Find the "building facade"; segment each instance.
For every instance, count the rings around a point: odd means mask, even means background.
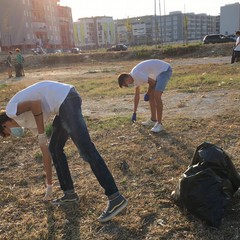
[[[225,5],[220,8],[220,32],[221,34],[230,35],[235,34],[235,32],[240,30],[240,4],[239,2],[235,2],[237,3],[229,4]]]
[[[141,16],[143,17],[129,18],[125,19],[115,20],[116,38],[117,43],[119,43],[131,45],[154,44],[156,36],[155,35],[155,31],[154,31],[156,23],[155,18],[155,16]]]
[[[179,11],[175,11],[177,12],[172,12],[168,15],[160,16],[147,16],[117,20],[115,22],[116,34],[117,38],[116,39],[118,43],[123,43],[131,45],[136,45],[147,44],[151,45],[156,43],[160,43],[197,40],[201,40],[205,35],[209,34],[218,33],[219,29],[218,25],[219,19],[217,16],[210,16],[205,14],[183,13]]]
[[[67,7],[60,6],[60,0],[0,0],[0,48],[6,50],[18,47],[24,50],[30,49],[38,46],[43,48],[52,49],[56,48],[69,49],[75,46],[84,49],[94,49],[102,47],[108,47],[113,44],[120,43],[131,45],[140,45],[145,44],[150,45],[162,43],[181,42],[185,42],[197,40],[202,40],[205,35],[219,33],[229,35],[240,29],[240,3],[229,4],[221,7],[221,11],[220,16],[210,16],[205,14],[183,13],[179,11],[172,12],[168,15],[159,16],[154,15],[115,20],[111,17],[106,16],[102,16],[87,18],[80,18],[77,22],[73,23],[71,9]]]
[[[23,50],[32,48],[38,46],[45,48],[62,48],[62,45],[71,47],[73,44],[73,37],[69,36],[69,35],[73,34],[72,20],[71,9],[58,6],[59,0],[0,0],[1,7],[0,8],[0,32],[2,49],[9,49],[17,46]]]
[[[86,18],[81,18],[76,22],[74,22],[74,38],[76,46],[82,49],[93,49],[101,47],[107,47],[110,45],[114,44],[116,42],[115,31],[115,27],[114,22],[112,17],[102,16],[98,17]]]
[[[72,13],[71,8],[67,7],[59,6],[57,6],[58,14],[58,19],[60,31],[61,47],[63,49],[67,49],[72,48],[75,46],[74,39],[73,28]]]

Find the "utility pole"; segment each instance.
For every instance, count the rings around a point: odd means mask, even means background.
[[[183,22],[184,20],[183,24],[183,28],[185,29],[183,29],[184,39],[184,44],[188,45],[188,18],[186,13],[185,4],[184,6],[184,18]]]
[[[165,0],[163,0],[164,6],[164,42],[166,42],[166,11],[165,4]]]
[[[155,45],[157,49],[158,34],[158,29],[156,28],[158,28],[157,24],[158,26],[157,22],[156,7],[156,0],[154,0],[154,9],[155,23],[155,35],[154,33],[155,37]]]
[[[161,15],[161,0],[159,0],[159,26],[160,34],[159,39],[160,37],[160,43],[162,44],[163,43],[162,34],[162,28],[161,19],[162,21],[161,17],[162,13]]]

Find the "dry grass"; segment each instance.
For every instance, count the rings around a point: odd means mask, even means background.
[[[183,101],[176,102],[176,108],[174,112],[167,111],[164,119],[165,131],[160,134],[151,134],[148,129],[141,126],[140,121],[149,116],[148,107],[142,106],[146,109],[139,114],[139,121],[133,125],[129,119],[132,111],[124,108],[125,104],[132,105],[128,101],[124,102],[118,101],[126,95],[132,98],[130,90],[123,91],[113,87],[117,74],[123,70],[128,71],[137,61],[130,62],[83,64],[61,68],[38,70],[28,70],[26,78],[19,81],[12,81],[1,87],[0,104],[5,105],[13,93],[34,82],[45,79],[53,79],[67,82],[76,85],[84,100],[84,104],[90,108],[97,106],[87,105],[88,101],[95,100],[94,104],[99,104],[99,116],[96,110],[88,115],[86,119],[92,139],[114,176],[120,190],[130,202],[126,212],[116,217],[110,223],[100,224],[96,220],[106,206],[106,199],[87,163],[83,162],[71,141],[67,143],[66,150],[70,167],[77,191],[81,199],[79,204],[63,207],[55,207],[42,202],[44,191],[44,175],[40,152],[35,137],[29,134],[20,141],[13,139],[0,139],[0,208],[1,212],[0,233],[0,239],[27,239],[102,240],[112,239],[117,240],[162,240],[195,239],[210,240],[239,239],[240,196],[236,194],[226,212],[221,228],[217,230],[209,227],[191,215],[177,207],[171,200],[170,196],[176,185],[180,176],[186,169],[197,146],[205,140],[219,145],[231,155],[236,168],[240,169],[240,144],[239,133],[240,123],[239,112],[224,105],[218,106],[224,109],[222,114],[200,116],[175,114],[184,110],[188,102]],[[210,68],[205,65],[192,66],[182,75],[182,67],[176,64],[174,76],[168,92],[183,88],[178,81],[183,75],[185,87],[190,89],[191,84],[190,80],[194,73],[210,72]],[[239,104],[239,93],[236,82],[223,87],[218,82],[214,82],[211,89],[208,83],[197,83],[194,92],[206,90],[212,92],[215,88],[236,91],[232,105]],[[225,80],[231,75],[237,76],[235,71],[230,71],[229,65],[215,65],[214,79],[222,75]],[[62,194],[54,174],[54,185],[56,198]],[[101,86],[108,81],[107,92]],[[109,108],[108,102],[115,102],[114,108]],[[123,168],[121,164],[127,164],[128,168]],[[115,111],[115,115],[107,114]],[[107,107],[102,106],[105,102]]]

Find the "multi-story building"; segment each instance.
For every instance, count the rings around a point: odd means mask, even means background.
[[[240,30],[240,4],[239,2],[235,2],[237,3],[229,4],[225,5],[220,8],[220,33],[223,34],[228,35],[235,34],[235,32]]]
[[[67,46],[71,47],[73,44],[73,38],[68,34],[72,34],[72,17],[70,8],[66,8],[58,6],[59,0],[1,0],[0,15],[0,23],[1,43],[2,49],[7,49],[15,47],[19,47],[23,50],[38,46],[46,48],[59,48]]]
[[[97,45],[97,41],[96,26],[95,26],[93,18],[83,18],[85,19],[80,19],[76,22],[74,22],[74,40],[77,47],[82,48],[95,48]]]
[[[146,44],[152,44],[162,42],[172,42],[192,40],[198,40],[202,39],[205,35],[213,33],[218,33],[217,23],[219,19],[215,16],[209,16],[205,14],[183,13],[179,11],[175,11],[177,12],[172,12],[168,15],[160,16],[145,16],[136,18],[132,18],[117,20],[115,21],[116,29],[117,42],[122,43],[126,43],[131,45]]]
[[[74,41],[73,28],[72,13],[71,8],[67,7],[59,6],[57,7],[58,11],[58,18],[60,31],[61,47],[61,48],[66,49],[68,49],[74,47]]]
[[[180,41],[184,39],[184,31],[187,37],[187,35],[188,35],[186,31],[188,30],[187,25],[188,27],[188,21],[186,17],[179,11],[175,11],[177,12],[172,12],[168,15],[158,16],[157,18],[157,22],[156,35],[157,35],[160,42],[173,42]]]
[[[228,34],[234,34],[236,30],[240,30],[240,3],[226,5],[221,8],[221,16],[210,16],[205,14],[183,13],[179,11],[172,12],[168,15],[159,16],[155,15],[145,16],[116,20],[114,21],[112,17],[102,16],[87,18],[80,18],[73,26],[71,8],[59,6],[60,0],[1,0],[0,13],[0,47],[4,50],[15,47],[19,47],[23,50],[32,48],[38,46],[45,48],[57,48],[68,49],[74,46],[86,49],[93,49],[101,47],[105,47],[117,43],[122,43],[130,45],[152,44],[159,43],[197,40],[201,40],[205,35],[217,33]]]
[[[116,37],[117,42],[125,44],[133,45],[150,44],[148,45],[154,44],[156,36],[155,35],[155,30],[154,30],[156,25],[155,16],[150,15],[152,16],[143,16],[134,18],[120,19],[115,21]]]
[[[84,49],[89,48],[107,47],[108,46],[115,43],[116,42],[114,21],[112,17],[102,16],[97,17],[87,18],[82,18],[78,19],[78,21],[74,23],[74,39],[77,47],[84,48]]]
[[[51,1],[45,0],[26,0],[22,2],[27,6],[26,10],[30,16],[29,23],[30,32],[29,35],[33,35],[28,38],[31,42],[31,40],[35,40],[35,44],[45,48],[54,47],[59,47],[61,43],[60,34],[59,22],[58,21],[57,2],[60,0],[49,0]]]
[[[205,35],[210,34],[214,34],[219,33],[217,29],[217,23],[218,19],[217,16],[211,16],[206,14],[202,14],[186,13],[187,14],[182,14],[183,18],[183,38],[179,40],[185,39],[190,40],[202,40]]]

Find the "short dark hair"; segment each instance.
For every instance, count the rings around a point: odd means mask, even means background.
[[[124,84],[125,82],[125,79],[130,75],[126,73],[122,73],[124,74],[120,74],[118,77],[118,82],[121,89]]]
[[[240,35],[240,31],[236,31],[235,35],[236,33],[236,35]]]
[[[8,121],[12,119],[7,116],[6,111],[1,111],[0,114],[0,136],[5,137],[6,137],[4,133],[4,127],[1,125]]]

